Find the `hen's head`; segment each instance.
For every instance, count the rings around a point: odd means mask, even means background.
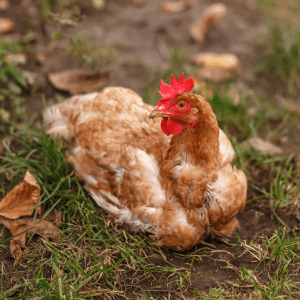
[[[161,127],[163,132],[168,135],[172,134],[177,135],[181,133],[185,126],[192,130],[197,118],[198,109],[194,106],[196,106],[197,99],[194,94],[188,92],[194,88],[194,82],[192,78],[190,78],[184,81],[183,79],[183,75],[182,73],[177,82],[176,81],[174,75],[172,75],[171,80],[171,84],[169,85],[161,81],[160,93],[162,97],[155,109],[150,114],[149,118],[162,117]]]

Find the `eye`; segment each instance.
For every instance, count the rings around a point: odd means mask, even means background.
[[[177,106],[181,109],[185,109],[186,107],[186,103],[184,102],[179,102]]]

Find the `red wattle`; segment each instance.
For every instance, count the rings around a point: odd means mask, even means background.
[[[161,128],[164,133],[168,136],[171,134],[173,135],[177,135],[181,133],[184,127],[185,126],[181,123],[175,121],[170,118],[169,117],[167,122],[163,119],[161,123]]]
[[[173,135],[177,135],[181,133],[184,127],[185,126],[181,123],[177,122],[170,118],[168,118],[168,121],[166,123],[168,131],[169,132]]]
[[[172,133],[168,130],[167,122],[163,119],[161,122],[161,128],[164,133],[168,136]]]

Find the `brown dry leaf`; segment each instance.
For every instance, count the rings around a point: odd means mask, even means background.
[[[207,32],[212,25],[214,25],[219,22],[221,18],[225,15],[227,11],[227,7],[222,3],[215,3],[217,4],[210,5],[203,13],[195,23],[190,26],[189,31],[194,40],[200,43],[203,42],[204,39]]]
[[[240,61],[236,55],[232,54],[219,54],[207,52],[208,53],[198,53],[191,57],[191,62],[201,65],[199,72],[199,76],[204,79],[213,80],[218,82],[221,81],[226,80],[230,78],[232,74],[236,75],[241,73],[241,65]]]
[[[10,253],[12,257],[18,260],[22,257],[22,249],[20,248],[25,248],[26,234],[37,234],[41,236],[45,239],[51,238],[55,242],[59,242],[59,237],[57,233],[59,230],[56,226],[44,220],[36,219],[34,223],[32,218],[23,218],[15,220],[11,220],[1,217],[0,218],[0,224],[2,224],[9,229],[12,235],[19,235],[11,239],[10,246]],[[29,230],[25,233],[19,234],[26,230]]]
[[[0,18],[0,34],[6,33],[14,30],[15,26],[15,23],[8,18]]]
[[[278,155],[283,153],[283,150],[279,147],[271,143],[260,138],[254,137],[245,141],[241,144],[241,148],[244,149],[254,148],[259,151],[263,154],[268,155]]]
[[[24,54],[9,54],[11,55],[6,55],[4,58],[4,62],[8,63],[12,63],[10,62],[17,64],[25,64],[27,61],[27,56]]]
[[[59,210],[54,209],[51,213],[46,216],[45,219],[46,221],[50,222],[56,226],[60,228],[62,227],[62,212],[57,211]],[[42,218],[44,215],[45,214],[41,214],[40,218]]]
[[[179,1],[165,1],[161,6],[161,10],[168,13],[178,13],[183,11],[191,6],[192,2],[191,0],[183,0]]]
[[[61,90],[69,91],[73,95],[81,93],[86,93],[94,91],[104,86],[107,82],[107,77],[105,74],[98,72],[80,69],[78,70],[69,70],[57,73],[52,73],[48,74],[48,77],[53,86]]]
[[[0,0],[0,11],[3,11],[7,10],[9,6],[9,2],[6,0]]]
[[[40,186],[36,182],[35,178],[31,175],[28,170],[25,175],[24,181],[13,189],[7,195],[0,203],[0,216],[11,219],[16,219],[22,216],[29,216],[33,214],[34,210],[30,208],[37,204],[39,200],[40,196]],[[38,208],[38,213],[41,213],[41,205]]]

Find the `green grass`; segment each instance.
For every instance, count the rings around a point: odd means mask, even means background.
[[[263,183],[259,185],[259,186],[250,182],[249,185],[261,193],[256,199],[265,198],[263,199],[268,199],[271,211],[277,219],[283,226],[288,227],[288,225],[278,216],[278,211],[287,211],[292,209],[299,209],[300,203],[298,195],[300,190],[299,173],[298,175],[297,167],[293,161],[292,163],[293,155],[277,157],[263,156],[254,152],[251,159],[249,156],[248,159],[252,165],[261,166],[263,170],[268,170],[268,187]]]
[[[295,87],[299,88],[300,86],[299,78],[300,74],[300,26],[288,25],[272,25],[270,28],[270,35],[268,45],[265,51],[264,58],[260,60],[263,62],[258,69],[258,73],[263,74],[267,76],[274,77],[287,85],[287,94],[291,95]]]
[[[249,245],[245,244],[239,239],[241,246],[245,248],[247,252],[250,252],[254,258],[258,261],[257,266],[252,270],[247,269],[242,265],[239,271],[240,281],[235,284],[238,285],[250,285],[254,287],[256,296],[262,299],[279,299],[286,298],[295,299],[300,296],[300,281],[299,270],[300,262],[299,239],[295,231],[288,231],[284,228],[279,227],[269,239],[267,236],[258,237],[257,241],[253,242]],[[267,284],[262,284],[261,279],[262,276],[267,276],[269,280],[268,280]],[[264,272],[258,272],[258,266],[264,266]]]
[[[13,63],[9,63],[4,61],[5,56],[12,54],[19,54],[23,52],[24,48],[20,42],[15,41],[7,39],[0,41],[0,104],[0,123],[8,123],[15,122],[19,118],[23,118],[25,114],[25,110],[21,105],[25,99],[21,96],[22,90],[27,88],[28,85],[23,75],[22,70],[18,66]],[[8,110],[4,108],[4,101],[8,98],[14,111],[12,116]],[[0,125],[0,129],[2,129],[4,125]]]

